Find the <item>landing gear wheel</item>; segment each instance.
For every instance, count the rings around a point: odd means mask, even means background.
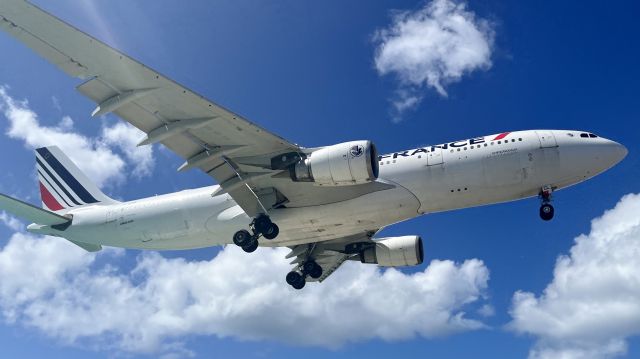
[[[544,203],[540,208],[540,216],[543,220],[547,221],[551,220],[554,216],[554,208],[551,204],[547,203]]]
[[[309,276],[313,278],[313,279],[317,279],[321,277],[323,273],[322,267],[320,265],[316,264],[314,268],[309,272]]]
[[[246,230],[241,230],[237,232],[236,232],[233,237],[233,243],[240,247],[243,247],[251,243],[252,235]]]
[[[303,263],[302,269],[303,273],[308,275],[315,279],[317,279],[321,277],[323,272],[322,267],[312,260],[309,260]]]
[[[261,235],[270,240],[276,238],[279,233],[279,227],[271,221],[271,219],[266,214],[261,214],[253,220],[252,224],[251,224],[255,234]]]
[[[296,271],[292,271],[287,274],[286,279],[287,283],[293,287],[293,288],[298,290],[301,289],[305,286],[306,282],[304,277],[300,272]]]
[[[255,219],[253,224],[256,232],[262,234],[266,233],[273,224],[268,216],[267,216],[263,214],[255,218]]]
[[[263,235],[265,239],[271,240],[277,237],[279,233],[279,227],[274,223],[270,223],[270,225],[265,232],[262,232],[262,236]]]
[[[292,285],[293,288],[297,290],[301,290],[305,286],[306,282],[304,278],[300,278],[302,279]]]
[[[245,251],[245,252],[250,253],[254,252],[258,247],[259,244],[257,239],[252,239],[252,241],[241,248]]]

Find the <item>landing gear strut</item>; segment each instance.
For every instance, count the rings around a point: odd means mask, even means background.
[[[312,278],[317,279],[321,277],[323,273],[322,267],[313,260],[311,259],[306,261],[296,269],[288,273],[286,277],[286,282],[290,285],[295,289],[300,290],[305,286],[307,276]]]
[[[547,185],[542,188],[540,193],[541,203],[542,201],[539,213],[542,220],[547,221],[551,220],[554,216],[554,208],[551,204],[553,188]]]
[[[260,235],[269,240],[276,238],[279,233],[279,229],[277,225],[271,221],[271,220],[266,214],[261,214],[253,220],[250,225],[253,234],[246,230],[241,230],[235,233],[233,237],[233,242],[240,247],[246,252],[250,253],[255,251],[259,246],[258,239]]]

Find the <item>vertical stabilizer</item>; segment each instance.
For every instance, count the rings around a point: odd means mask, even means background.
[[[107,196],[94,184],[87,177],[57,146],[42,147],[35,150],[39,184],[43,208],[53,211],[64,211],[81,206],[104,203],[109,204],[118,202]]]

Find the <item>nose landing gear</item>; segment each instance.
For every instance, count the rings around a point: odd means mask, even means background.
[[[551,220],[554,216],[554,212],[555,212],[554,208],[551,204],[553,188],[547,184],[541,189],[540,196],[542,203],[539,212],[540,216],[542,220],[547,221]]]
[[[279,229],[277,225],[271,221],[271,220],[266,214],[261,214],[254,219],[250,225],[253,234],[246,230],[241,230],[235,233],[233,237],[233,242],[240,247],[246,252],[250,253],[255,251],[259,246],[258,239],[260,235],[269,240],[276,238],[279,233]]]

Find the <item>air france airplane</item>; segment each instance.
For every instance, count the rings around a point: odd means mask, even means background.
[[[375,145],[365,139],[316,148],[306,148],[290,142],[223,108],[23,0],[3,0],[0,4],[0,27],[68,74],[84,80],[76,89],[97,104],[93,117],[113,113],[146,133],[139,145],[162,144],[186,160],[177,171],[198,169],[211,176],[218,185],[125,202],[115,201],[100,191],[61,150],[54,146],[39,148],[35,152],[42,208],[0,194],[0,208],[31,222],[27,229],[34,233],[62,237],[89,251],[98,251],[104,246],[158,250],[199,248],[232,243],[251,253],[261,246],[290,248],[293,268],[286,276],[287,283],[299,290],[308,282],[323,281],[348,259],[390,267],[418,265],[423,261],[423,245],[419,235],[379,238],[375,235],[384,227],[425,214],[536,197],[540,199],[540,217],[546,221],[553,219],[552,193],[581,182],[605,171],[623,159],[628,152],[624,146],[586,131],[564,130],[535,130],[508,132],[414,149],[378,156]]]

